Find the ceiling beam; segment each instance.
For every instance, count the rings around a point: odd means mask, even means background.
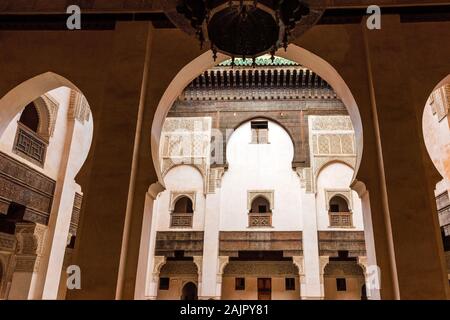
[[[65,13],[68,6],[72,4],[79,5],[84,12],[91,13],[150,13],[163,11],[160,0],[24,0],[20,1],[16,0],[0,0],[0,14],[58,14]],[[420,6],[443,5],[450,5],[450,0],[316,0],[313,4],[320,4],[327,8],[339,9],[342,8],[364,8],[374,4],[383,7]]]

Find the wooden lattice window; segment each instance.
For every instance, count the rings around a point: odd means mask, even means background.
[[[270,203],[265,197],[259,196],[252,201],[251,208],[249,214],[249,227],[268,227],[272,226],[272,213],[270,209]]]
[[[349,208],[347,200],[342,197],[337,195],[330,199],[329,208],[329,219],[330,227],[341,228],[348,228],[353,227],[352,214],[351,210]]]
[[[19,120],[14,144],[13,151],[30,161],[43,167],[45,161],[46,151],[49,142],[39,136],[37,132],[39,127],[39,116],[34,103],[29,103],[24,109]]]
[[[185,196],[181,196],[176,200],[173,211],[171,215],[171,227],[192,227],[193,219],[193,205],[192,201],[189,197]]]

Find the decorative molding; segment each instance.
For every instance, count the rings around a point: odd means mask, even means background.
[[[231,276],[236,276],[240,277],[245,276],[282,276],[299,277],[299,272],[297,266],[291,261],[230,261],[224,269],[223,275],[224,277]]]
[[[305,271],[304,266],[304,257],[302,256],[294,256],[292,257],[293,263],[297,266],[299,274],[300,275],[304,275]]]
[[[208,193],[215,193],[216,189],[216,188],[220,188],[221,186],[222,179],[226,169],[223,165],[219,167],[215,167],[210,169],[209,174],[208,189]]]
[[[39,269],[41,256],[42,256],[48,228],[47,226],[33,223],[24,223],[20,222],[16,224],[16,232],[15,234],[17,239],[16,258],[16,272],[37,272]]]
[[[4,208],[12,202],[26,206],[25,218],[26,220],[46,225],[50,214],[56,182],[28,166],[9,156],[4,153],[0,152],[0,202]]]
[[[85,122],[90,120],[90,116],[91,112],[89,105],[84,95],[80,93],[75,90],[71,90],[69,107],[68,118],[72,120],[76,120],[84,124]]]
[[[447,117],[450,106],[450,83],[437,89],[432,93],[428,102],[430,104],[433,114],[437,116],[439,122],[440,121]]]
[[[363,269],[365,275],[368,269],[368,261],[367,256],[360,256],[358,257],[357,258],[357,262],[359,266]]]
[[[219,255],[224,256],[237,257],[240,250],[241,251],[263,251],[268,250],[283,251],[284,257],[298,256],[302,255],[302,231],[220,231],[219,236]]]
[[[349,210],[353,210],[352,190],[347,188],[344,188],[340,189],[325,189],[325,205],[328,212],[330,209],[330,200],[335,196],[339,196],[343,197],[346,201],[348,205]]]
[[[156,235],[155,255],[169,257],[174,257],[176,251],[183,250],[185,257],[199,256],[203,254],[204,231],[158,231]]]
[[[356,153],[355,155],[349,156],[321,156],[315,155],[314,158],[314,174],[316,177],[316,179],[321,170],[325,167],[334,162],[340,162],[346,164],[353,169],[355,168],[356,162]]]
[[[180,100],[194,101],[199,100],[215,101],[222,100],[288,100],[311,99],[339,99],[329,84],[312,71],[306,68],[296,64],[292,65],[286,64],[256,64],[256,68],[244,62],[240,65],[233,66],[225,62],[220,65],[207,70],[192,81],[179,97]],[[256,59],[272,60],[259,57]],[[274,59],[280,59],[278,56]],[[236,59],[234,63],[238,63]]]
[[[225,268],[230,260],[230,257],[226,256],[220,256],[216,259],[218,260],[217,267],[217,273],[218,275],[222,275]]]
[[[58,111],[59,106],[59,102],[52,97],[49,93],[47,93],[33,101],[37,111],[39,118],[39,126],[37,132],[38,135],[47,141],[52,137],[55,129]]]
[[[271,212],[273,209],[274,211],[274,190],[251,190],[247,191],[247,210],[250,212],[253,200],[258,197],[261,196],[265,198],[269,203]]]
[[[15,235],[0,232],[0,252],[9,252],[14,253],[15,251],[17,240],[15,236]]]
[[[311,119],[312,121],[311,130],[320,131],[335,131],[339,130],[346,131],[353,131],[353,128],[351,120],[349,116],[315,116]]]
[[[162,268],[166,262],[166,257],[164,256],[154,256],[153,265],[152,276],[153,281],[158,282],[159,276],[160,273]]]
[[[173,168],[180,165],[189,165],[197,168],[203,177],[204,193],[206,194],[207,190],[210,160],[211,122],[211,117],[167,117],[164,123],[161,135],[160,155],[161,169],[163,177]]]
[[[193,261],[194,263],[197,267],[197,273],[198,273],[200,277],[202,273],[203,256],[193,256]]]
[[[347,276],[359,276],[364,278],[364,272],[362,267],[355,261],[329,261],[329,263],[325,266],[324,271],[324,277]]]
[[[69,232],[69,236],[72,235],[76,235],[78,227],[81,209],[83,197],[84,196],[76,192],[74,196],[74,200],[71,217]]]
[[[306,277],[304,265],[304,257],[302,256],[294,256],[292,257],[294,265],[296,265],[298,269],[299,279],[301,285],[305,285],[306,283]]]
[[[329,263],[329,257],[327,256],[319,256],[319,267],[320,279],[320,283],[323,284],[324,282],[324,274],[326,265]]]
[[[194,191],[171,191],[170,194],[170,203],[169,208],[170,212],[173,212],[175,207],[176,202],[182,197],[186,197],[190,199],[192,202],[192,208],[195,213],[196,196],[196,192]]]
[[[365,242],[364,231],[318,231],[319,253],[322,256],[338,257],[338,252],[343,250],[348,251],[349,257],[366,256],[366,251]]]

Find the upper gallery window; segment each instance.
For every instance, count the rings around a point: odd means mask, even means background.
[[[39,115],[35,105],[32,101],[23,110],[19,120],[14,144],[13,151],[34,163],[43,166],[45,159],[48,142],[39,135],[38,133],[40,122]]]
[[[352,217],[352,213],[349,208],[348,203],[346,199],[340,196],[336,195],[330,199],[329,206],[329,211],[330,227],[334,227],[347,228],[353,226]]]
[[[268,121],[259,120],[257,121],[251,121],[251,126],[252,138],[251,143],[258,144],[265,144],[269,143],[268,140]]]
[[[189,197],[185,196],[181,196],[181,197],[177,199],[174,205],[174,209],[171,215],[171,227],[192,227],[193,217],[193,205],[192,201]]]
[[[266,198],[262,196],[258,196],[252,201],[251,208],[249,214],[249,227],[269,227],[272,225],[271,216],[270,203]]]

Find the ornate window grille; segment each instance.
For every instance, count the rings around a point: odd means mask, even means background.
[[[45,160],[48,143],[47,141],[40,137],[36,133],[19,122],[15,141],[13,151],[29,160],[38,165],[43,166]]]
[[[270,213],[249,213],[249,227],[271,227],[272,225],[272,214]]]
[[[170,223],[171,227],[183,227],[188,228],[192,227],[193,218],[193,214],[191,213],[172,213],[171,216],[171,221]]]
[[[329,212],[330,227],[341,228],[349,228],[353,227],[352,214],[352,212]]]

